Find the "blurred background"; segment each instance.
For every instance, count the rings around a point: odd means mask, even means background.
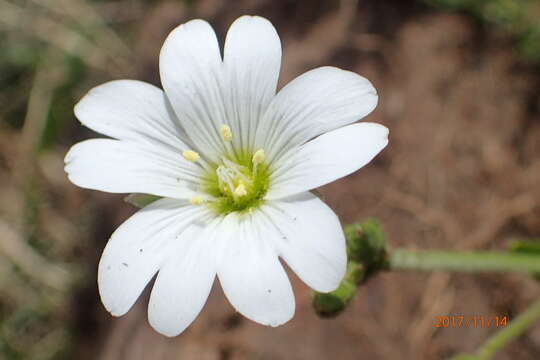
[[[152,331],[146,320],[147,291],[127,316],[112,319],[99,302],[96,280],[98,258],[111,232],[137,209],[123,201],[124,197],[80,189],[69,183],[63,171],[63,157],[71,144],[96,135],[75,120],[72,106],[92,87],[112,79],[135,78],[159,85],[158,52],[169,30],[191,18],[204,18],[213,24],[222,40],[230,23],[242,14],[263,15],[272,21],[281,36],[284,49],[281,85],[314,66],[333,65],[359,73],[371,80],[379,92],[380,105],[368,119],[391,128],[390,146],[369,166],[320,190],[344,224],[374,216],[382,222],[393,247],[463,249],[505,249],[512,239],[540,236],[540,0],[339,0],[231,0],[0,0],[0,360],[83,359],[216,359],[444,359],[456,353],[473,351],[496,329],[436,328],[436,317],[454,314],[469,316],[515,316],[540,295],[540,284],[524,275],[461,275],[445,273],[385,273],[369,281],[346,311],[335,319],[319,319],[312,310],[310,290],[291,273],[297,299],[297,315],[287,324],[273,330],[237,316],[216,284],[208,303],[194,324],[181,336],[170,340]],[[500,353],[496,359],[540,359],[540,329],[538,325]]]

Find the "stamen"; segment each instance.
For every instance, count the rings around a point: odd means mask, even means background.
[[[190,203],[193,205],[200,205],[204,203],[205,201],[204,197],[199,195],[195,195],[197,196],[193,196],[190,200]]]
[[[206,197],[203,199],[194,198],[191,200],[193,204],[201,204],[204,200],[204,205],[215,211],[219,214],[228,214],[234,212],[243,212],[250,213],[259,207],[265,200],[266,193],[270,185],[270,170],[267,166],[267,159],[264,149],[259,149],[255,148],[253,152],[240,152],[237,158],[224,156],[219,159],[217,164],[211,164],[212,169],[201,189],[206,192],[200,194]],[[226,148],[230,148],[230,144],[221,144]],[[200,162],[205,161],[204,156]]]
[[[194,162],[198,161],[200,159],[200,155],[196,152],[192,150],[185,150],[182,154],[185,159],[189,161]]]
[[[236,188],[234,191],[233,195],[236,197],[241,197],[247,195],[247,191],[243,183],[240,183]]]
[[[225,142],[230,142],[232,139],[232,133],[231,129],[228,125],[224,124],[223,124],[220,130],[221,137],[222,137]]]
[[[265,153],[263,149],[258,149],[254,154],[252,158],[253,165],[253,172],[254,176],[256,173],[257,175],[258,165],[265,161]]]
[[[263,149],[258,149],[254,154],[252,158],[252,162],[255,164],[259,164],[265,161],[265,153]]]

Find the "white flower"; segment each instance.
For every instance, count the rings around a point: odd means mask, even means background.
[[[305,283],[317,291],[326,292],[334,290],[344,275],[347,263],[344,236],[338,219],[331,209],[309,191],[353,172],[365,165],[387,145],[388,129],[375,123],[351,124],[370,113],[377,104],[377,94],[370,82],[357,74],[332,67],[317,68],[298,77],[276,94],[281,58],[280,39],[270,22],[260,17],[244,16],[235,21],[228,31],[222,59],[215,33],[206,21],[194,20],[178,27],[167,38],[160,54],[160,73],[164,91],[143,82],[128,80],[113,81],[92,89],[75,107],[75,114],[84,125],[111,138],[86,140],[73,146],[66,157],[66,172],[73,183],[81,187],[115,193],[143,193],[162,197],[139,211],[116,230],[106,246],[99,265],[98,282],[101,298],[108,311],[119,317],[127,312],[156,273],[148,310],[149,322],[157,331],[168,336],[179,335],[201,311],[217,274],[225,294],[235,309],[250,319],[265,325],[275,326],[285,323],[293,316],[295,305],[291,284],[278,258],[282,258]]]

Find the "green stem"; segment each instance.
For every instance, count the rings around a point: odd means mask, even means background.
[[[492,358],[496,352],[503,348],[503,347],[526,331],[534,322],[540,318],[540,300],[538,300],[525,311],[511,321],[508,326],[500,330],[487,340],[481,348],[477,352],[477,357],[482,360],[487,360]]]
[[[442,270],[464,272],[540,272],[540,257],[536,255],[514,253],[482,251],[476,252],[445,251],[435,250],[430,250],[422,251],[402,249],[394,249],[389,251],[388,256],[388,266],[390,270]]]
[[[452,360],[491,360],[495,354],[513,340],[525,332],[534,322],[540,318],[540,300],[539,299],[524,312],[512,320],[508,325],[497,332],[491,337],[477,350],[475,355],[469,354],[463,354],[453,357]]]

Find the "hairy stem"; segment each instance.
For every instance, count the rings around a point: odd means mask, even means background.
[[[452,360],[490,360],[495,356],[497,352],[504,348],[509,343],[521,335],[536,321],[540,319],[540,300],[536,300],[527,310],[516,317],[508,324],[508,326],[501,329],[492,336],[478,349],[474,355],[470,354],[464,354],[453,357]]]
[[[540,272],[540,260],[539,256],[526,254],[484,251],[474,252],[447,251],[435,250],[420,250],[394,249],[389,251],[388,256],[388,266],[390,270],[442,270],[462,272],[529,272],[533,273]]]

